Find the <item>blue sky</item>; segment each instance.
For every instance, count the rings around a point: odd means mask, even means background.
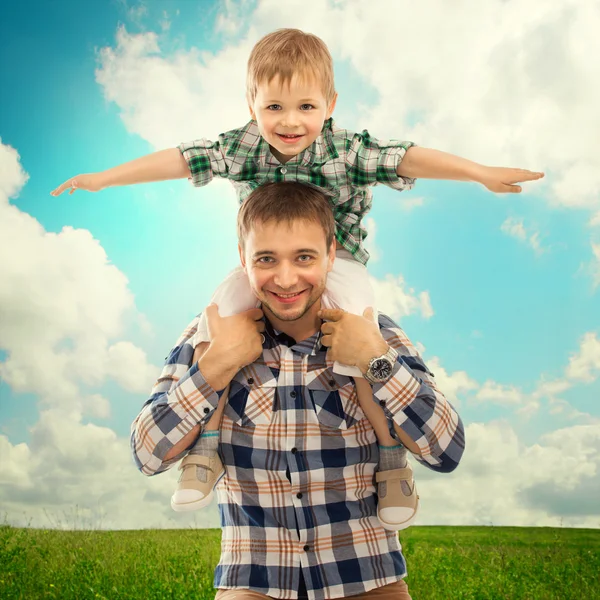
[[[240,126],[247,121],[243,76],[248,52],[261,35],[279,27],[297,27],[320,35],[332,49],[340,98],[333,118],[344,127],[452,152],[483,163],[546,171],[546,180],[525,186],[522,195],[497,196],[476,183],[419,181],[413,190],[399,194],[382,186],[375,189],[367,245],[377,256],[368,264],[386,311],[399,321],[411,339],[423,345],[423,355],[467,425],[468,454],[463,471],[445,480],[417,470],[432,501],[423,508],[423,523],[497,522],[501,524],[553,524],[577,507],[578,490],[600,490],[596,450],[600,445],[599,377],[600,181],[591,141],[599,91],[584,74],[593,70],[572,43],[548,69],[538,44],[552,45],[561,36],[596,44],[590,25],[600,14],[589,5],[573,6],[571,25],[562,27],[560,9],[530,0],[537,18],[523,18],[518,35],[504,24],[492,28],[499,15],[509,20],[516,3],[491,2],[485,12],[474,3],[461,19],[441,6],[435,17],[405,1],[393,6],[397,22],[411,22],[398,53],[378,7],[366,15],[359,2],[318,2],[301,12],[285,11],[274,2],[123,2],[37,2],[3,8],[0,80],[3,90],[0,114],[0,204],[5,224],[1,271],[7,289],[0,297],[0,454],[11,466],[0,480],[0,506],[16,523],[23,512],[37,516],[47,500],[24,492],[35,487],[43,456],[102,456],[102,481],[115,480],[115,460],[124,481],[133,480],[137,494],[114,517],[113,527],[189,523],[167,512],[172,473],[157,483],[137,476],[127,452],[129,426],[150,391],[156,372],[181,330],[207,304],[214,287],[236,263],[235,196],[225,181],[197,190],[184,180],[51,197],[48,192],[71,175],[102,170],[159,149]],[[465,516],[457,489],[489,487],[497,496],[495,483],[518,460],[522,479],[504,491],[509,510],[500,512],[491,495]],[[563,486],[570,488],[572,507],[528,506],[519,490],[528,489],[530,498],[550,482],[564,499]],[[91,468],[83,460],[62,470],[81,479],[81,487],[51,499],[56,510],[79,501]],[[600,517],[581,508],[566,524],[598,527]],[[438,503],[438,486],[452,486],[450,507]],[[62,447],[60,431],[90,447]],[[568,470],[570,481],[555,483],[554,465]],[[458,41],[443,26],[451,21],[465,32]],[[560,68],[569,73],[568,89],[560,89]],[[199,521],[217,527],[214,509]],[[375,48],[369,37],[384,40]]]

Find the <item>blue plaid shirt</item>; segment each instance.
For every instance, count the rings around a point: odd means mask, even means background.
[[[286,335],[275,332],[267,322],[262,357],[237,373],[231,384],[219,434],[219,451],[226,473],[217,486],[222,530],[221,559],[215,570],[214,587],[250,589],[275,598],[297,598],[301,573],[310,599],[343,598],[386,585],[406,577],[406,566],[397,534],[382,528],[378,520],[375,473],[378,462],[378,446],[375,432],[359,406],[353,379],[333,372],[319,333],[298,343]],[[433,376],[402,329],[384,315],[378,315],[382,336],[399,354],[390,381],[373,386],[373,400],[384,408],[392,437],[398,439],[394,423],[410,436],[422,453],[414,457],[427,468],[446,473],[456,468],[464,449],[464,429],[458,414],[438,389]],[[204,379],[196,363],[192,364],[194,350],[190,342],[197,329],[198,315],[182,334],[171,351],[150,396],[132,425],[131,442],[134,459],[141,472],[149,476],[166,471],[183,457],[185,452],[165,462],[164,455],[197,424],[203,425],[212,415],[224,390],[214,390]]]

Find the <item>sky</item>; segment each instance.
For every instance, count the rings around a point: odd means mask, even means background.
[[[281,27],[294,27],[319,35],[332,51],[339,100],[333,117],[338,125],[382,139],[408,140],[485,164],[545,171],[545,179],[525,185],[522,194],[495,195],[477,183],[418,180],[413,190],[400,193],[380,185],[374,189],[373,208],[367,217],[369,266],[380,309],[398,321],[436,376],[437,384],[460,413],[466,428],[466,450],[460,466],[451,474],[437,474],[413,463],[421,504],[417,524],[600,527],[600,161],[596,147],[600,128],[600,86],[594,57],[600,56],[600,5],[592,0],[386,1],[371,3],[349,0],[161,1],[4,3],[0,16],[0,487],[0,520],[35,527],[135,529],[220,526],[216,503],[192,515],[172,512],[169,502],[177,477],[176,468],[150,479],[137,472],[129,448],[130,425],[145,402],[167,354],[189,321],[208,304],[212,291],[237,262],[235,227],[237,201],[232,186],[224,180],[196,189],[186,179],[50,197],[49,191],[76,174],[98,171],[192,139],[213,138],[250,120],[244,95],[246,62],[251,48],[264,34]]]

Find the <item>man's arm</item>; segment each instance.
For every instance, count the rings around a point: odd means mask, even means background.
[[[225,390],[237,372],[246,365],[255,361],[262,352],[261,331],[265,331],[261,309],[254,309],[229,317],[220,318],[217,307],[214,303],[205,310],[211,341],[199,360],[194,360],[194,350],[190,342],[197,330],[199,317],[195,318],[182,334],[168,356],[162,372],[152,390],[152,394],[133,423],[131,429],[131,446],[135,462],[144,475],[153,475],[165,471],[181,458],[183,454],[195,441],[206,423],[212,416]]]
[[[540,179],[544,174],[523,169],[496,167],[490,167],[441,151],[415,146],[411,146],[406,152],[396,171],[398,176],[412,178],[427,178],[431,179],[467,181],[481,183],[491,191],[498,193],[517,193],[521,191],[521,187],[513,184]]]
[[[357,366],[364,375],[371,359],[386,354],[390,346],[395,349],[398,354],[391,376],[385,383],[373,385],[373,401],[383,407],[391,437],[403,443],[415,456],[418,461],[429,468],[442,472],[451,472],[456,468],[462,456],[465,444],[463,423],[455,410],[435,384],[433,373],[428,369],[414,346],[400,327],[384,315],[379,314],[379,326],[375,325],[369,314],[372,309],[367,309],[363,316],[350,314],[338,309],[320,310],[319,316],[327,320],[321,327],[323,345],[328,346],[330,360]]]

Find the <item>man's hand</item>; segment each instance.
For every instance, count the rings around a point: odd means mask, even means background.
[[[321,340],[323,345],[329,347],[328,355],[331,360],[352,366],[357,366],[363,374],[367,371],[368,365],[371,359],[385,354],[390,348],[382,336],[378,327],[372,320],[373,309],[369,307],[364,311],[363,316],[355,315],[339,309],[324,309],[319,312],[319,316],[328,322],[323,323],[321,330],[324,335]]]
[[[56,197],[62,194],[66,190],[70,188],[69,195],[73,194],[78,189],[92,192],[96,192],[104,189],[101,173],[90,173],[86,174],[81,174],[69,179],[52,191],[51,195]]]
[[[235,369],[236,372],[259,358],[262,353],[262,338],[261,333],[265,328],[265,324],[261,320],[264,312],[258,308],[251,309],[242,313],[228,317],[220,317],[217,304],[212,304],[206,308],[205,313],[210,341],[209,353],[213,356],[220,357],[229,368]]]
[[[540,172],[534,172],[524,169],[497,167],[489,167],[481,165],[477,170],[477,181],[482,184],[489,190],[495,193],[520,193],[522,190],[521,186],[514,184],[537,180],[544,177],[544,173]]]

